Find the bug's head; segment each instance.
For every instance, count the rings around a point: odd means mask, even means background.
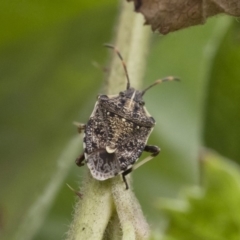
[[[144,106],[145,102],[144,104],[142,92],[137,90],[133,88],[129,88],[124,91],[120,92],[119,95],[122,100],[123,101],[127,102],[131,105],[133,102],[135,105]]]
[[[170,81],[179,81],[179,79],[175,77],[170,76],[165,78],[164,78],[156,81],[152,84],[142,91],[139,91],[135,89],[130,87],[130,82],[127,86],[127,89],[124,91],[119,93],[119,95],[122,99],[123,102],[125,98],[131,105],[133,101],[135,105],[144,106],[145,103],[144,102],[143,97],[146,92],[147,91],[154,86],[159,84],[163,82]]]

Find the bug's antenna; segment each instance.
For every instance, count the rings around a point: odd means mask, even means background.
[[[126,65],[123,59],[123,58],[118,50],[118,49],[113,46],[109,44],[104,44],[104,46],[112,49],[116,52],[119,57],[121,61],[126,75],[127,81],[127,88],[125,89],[129,89],[130,87],[130,81]]]
[[[160,84],[164,82],[171,81],[180,81],[180,79],[176,77],[170,76],[162,79],[160,79],[156,81],[144,90],[142,92],[142,97],[145,93],[145,92],[154,86]]]

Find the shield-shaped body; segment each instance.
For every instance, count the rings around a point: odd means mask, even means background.
[[[150,116],[143,104],[142,97],[142,93],[131,88],[117,95],[113,96],[100,95],[88,122],[85,129],[84,144],[84,151],[85,159],[93,177],[99,180],[103,180],[114,177],[118,174],[122,173],[131,168],[141,155],[144,149],[149,136],[155,124],[155,120]]]

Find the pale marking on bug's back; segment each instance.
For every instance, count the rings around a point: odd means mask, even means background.
[[[106,151],[111,154],[112,152],[113,154],[116,150],[116,148],[114,149],[110,148],[112,147],[106,146]]]

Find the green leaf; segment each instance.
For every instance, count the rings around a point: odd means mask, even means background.
[[[0,45],[6,45],[22,37],[34,33],[38,34],[36,33],[40,30],[49,29],[54,26],[60,25],[67,21],[71,19],[73,20],[83,13],[88,11],[90,9],[103,6],[108,6],[106,5],[112,2],[109,0],[102,0],[101,2],[97,2],[93,0],[83,1],[72,0],[67,2],[65,1],[33,1],[28,0],[24,1],[0,1],[0,20],[1,24],[0,28],[1,32]]]
[[[239,239],[240,233],[240,180],[240,170],[238,166],[231,161],[211,152],[207,152],[203,159],[203,186],[201,187],[185,189],[182,193],[181,200],[170,201],[167,199],[159,199],[158,204],[169,218],[169,224],[166,231],[166,235],[164,239],[190,240],[194,239],[199,240],[225,240],[223,239],[235,240]]]
[[[210,148],[214,149],[223,155],[240,163],[240,150],[239,146],[240,138],[240,81],[240,69],[239,65],[240,59],[240,43],[239,32],[240,28],[238,23],[235,22],[228,31],[221,44],[217,53],[214,58],[209,78],[209,85],[207,91],[208,93],[206,103],[205,116],[204,137],[205,145]]]

